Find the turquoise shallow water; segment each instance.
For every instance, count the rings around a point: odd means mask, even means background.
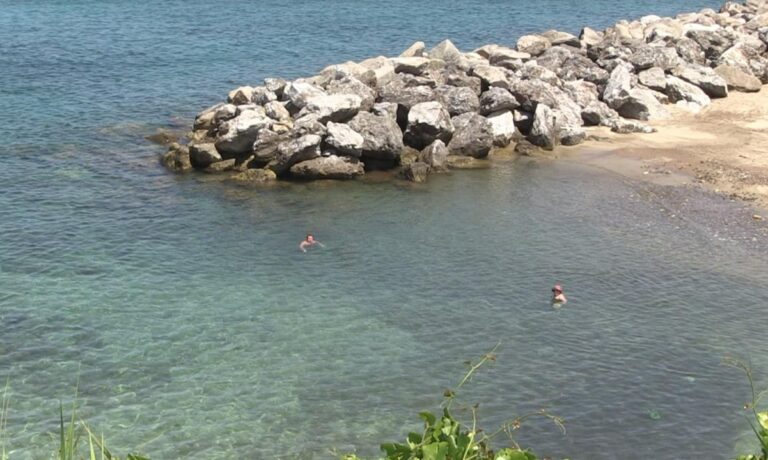
[[[540,424],[524,429],[519,440],[542,454],[577,459],[724,458],[742,444],[747,428],[740,412],[747,391],[745,379],[719,362],[729,352],[752,360],[757,368],[768,371],[764,336],[768,279],[765,243],[719,227],[704,210],[723,205],[718,199],[633,183],[569,162],[503,162],[496,168],[437,177],[424,187],[377,182],[295,185],[257,192],[224,184],[208,176],[172,176],[157,165],[158,149],[142,140],[158,126],[187,126],[196,110],[218,100],[231,87],[274,75],[288,77],[310,74],[330,63],[401,51],[417,38],[432,43],[449,36],[465,50],[490,42],[510,43],[521,33],[553,27],[570,30],[653,12],[667,14],[715,5],[705,2],[543,2],[534,11],[518,1],[463,2],[460,6],[422,2],[159,2],[4,2],[0,3],[0,141],[0,378],[10,380],[11,409],[8,430],[11,459],[48,458],[53,447],[59,399],[70,400],[78,379],[82,415],[101,430],[119,453],[134,447],[156,458],[331,458],[330,449],[376,455],[378,443],[396,439],[418,425],[416,412],[437,407],[442,389],[461,378],[464,362],[503,342],[498,361],[467,387],[466,400],[481,403],[482,422],[491,428],[515,413],[546,407],[567,419],[567,435]],[[555,281],[564,283],[570,302],[557,312],[548,305],[549,287]],[[311,230],[327,248],[299,254],[297,244]]]

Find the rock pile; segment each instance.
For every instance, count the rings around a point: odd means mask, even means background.
[[[210,172],[226,172],[241,181],[268,181],[277,178],[324,179],[354,179],[369,170],[399,168],[406,179],[422,182],[430,172],[488,157],[492,149],[516,144],[517,151],[577,144],[586,138],[585,126],[602,125],[620,133],[654,131],[642,121],[668,118],[667,103],[696,111],[733,91],[758,91],[768,80],[768,0],[748,0],[744,3],[725,2],[719,12],[708,9],[671,18],[649,16],[630,22],[622,21],[601,32],[584,27],[579,37],[555,30],[520,37],[515,47],[489,44],[471,52],[461,52],[447,39],[428,51],[420,41],[395,58],[380,57],[328,66],[316,76],[289,81],[269,77],[259,86],[243,86],[230,92],[226,101],[198,113],[188,145],[173,144],[163,158],[164,164],[176,172],[194,169]]]

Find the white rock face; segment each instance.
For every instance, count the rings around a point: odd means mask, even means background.
[[[361,156],[364,140],[362,136],[346,124],[327,122],[327,135],[325,142],[339,153],[339,154],[358,158]]]
[[[267,115],[263,108],[258,109],[248,110],[243,112],[236,117],[222,124],[219,130],[219,136],[216,141],[216,148],[225,158],[247,154],[251,152],[259,130],[273,121]]]
[[[409,145],[417,149],[422,149],[437,139],[447,143],[450,139],[454,129],[449,112],[438,101],[420,103],[413,106],[408,114],[408,125],[404,137],[404,142]]]
[[[485,118],[490,122],[494,146],[501,147],[508,145],[514,138],[516,133],[516,128],[514,122],[514,116],[511,110],[503,110],[505,111],[495,112],[490,114]]]
[[[334,94],[328,95],[313,96],[307,99],[305,107],[302,110],[302,114],[313,113],[318,115],[318,119],[321,123],[325,123],[329,121],[340,122],[347,121],[356,115],[361,107],[362,101],[362,97],[352,94]]]

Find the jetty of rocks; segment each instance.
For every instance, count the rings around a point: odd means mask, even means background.
[[[555,30],[520,37],[514,47],[490,44],[469,52],[461,52],[447,39],[428,51],[422,42],[415,43],[398,57],[380,57],[328,66],[315,76],[288,81],[268,77],[260,86],[243,86],[230,91],[226,101],[199,112],[186,144],[173,143],[161,161],[172,170],[228,174],[233,180],[256,183],[280,179],[354,179],[371,170],[397,170],[404,179],[423,182],[429,174],[455,167],[465,167],[485,158],[497,148],[512,148],[519,153],[581,143],[587,136],[586,126],[607,126],[617,133],[654,132],[644,121],[669,117],[668,103],[696,111],[733,91],[758,92],[768,79],[768,0],[748,0],[744,3],[727,2],[717,12],[711,9],[664,18],[650,15],[630,22],[624,20],[601,32],[585,27],[578,36]]]

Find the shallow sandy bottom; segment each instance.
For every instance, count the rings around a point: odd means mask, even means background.
[[[605,127],[590,129],[590,140],[576,147],[562,147],[555,152],[558,156],[604,168],[634,178],[641,178],[665,185],[701,184],[721,194],[752,203],[758,215],[765,215],[768,208],[768,91],[764,88],[758,93],[746,93],[732,92],[728,98],[714,100],[710,106],[695,114],[673,106],[671,119],[649,123],[659,131],[653,134],[615,134]]]

